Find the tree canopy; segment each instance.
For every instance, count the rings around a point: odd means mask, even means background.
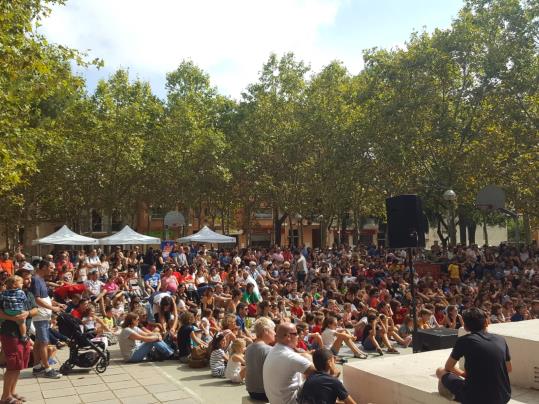
[[[430,218],[443,223],[443,191],[450,188],[458,193],[458,213],[462,222],[487,220],[474,207],[475,194],[487,184],[497,184],[506,190],[510,207],[524,215],[531,223],[539,221],[539,2],[532,0],[468,0],[449,29],[413,33],[403,48],[371,49],[364,52],[365,68],[354,76],[338,61],[331,61],[317,73],[291,53],[268,56],[256,81],[247,86],[239,101],[220,95],[208,74],[188,59],[166,76],[166,99],[156,98],[148,82],[130,78],[128,70],[118,70],[88,93],[83,78],[73,72],[72,65],[102,64],[100,60],[88,61],[80,51],[49,43],[36,30],[40,20],[48,15],[50,4],[62,1],[28,0],[0,3],[0,214],[8,226],[54,219],[76,225],[83,210],[99,209],[122,216],[129,223],[140,206],[205,210],[214,218],[219,217],[224,230],[239,208],[245,217],[234,225],[250,232],[253,212],[263,206],[275,212],[276,234],[285,218],[300,215],[323,223],[323,227],[368,216],[384,218],[384,198],[402,193],[421,194]]]

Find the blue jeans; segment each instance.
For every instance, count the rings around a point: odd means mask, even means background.
[[[153,342],[145,342],[141,344],[132,352],[131,356],[127,362],[142,362],[148,355],[154,346],[161,353],[165,355],[163,356],[170,357],[175,352],[164,342],[162,341],[157,341]]]

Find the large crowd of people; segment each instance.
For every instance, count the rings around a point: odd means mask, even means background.
[[[212,249],[199,245],[177,245],[168,255],[155,248],[124,250],[117,246],[107,253],[99,249],[73,251],[57,250],[32,262],[21,252],[3,254],[0,260],[0,338],[7,368],[1,402],[17,403],[25,401],[15,392],[19,372],[29,365],[31,350],[35,376],[57,378],[63,377],[51,364],[56,349],[62,349],[68,340],[55,327],[56,313],[67,312],[80,319],[88,332],[105,336],[113,343],[118,343],[123,360],[130,362],[174,359],[193,367],[209,366],[208,375],[244,384],[252,399],[274,403],[311,402],[317,397],[354,402],[338,378],[335,363],[346,360],[342,348],[357,358],[366,359],[369,353],[376,355],[397,354],[411,343],[413,328],[411,282],[416,286],[416,311],[419,328],[460,328],[463,324],[462,312],[475,306],[483,312],[490,323],[519,321],[539,318],[539,249],[536,245],[516,247],[504,244],[495,247],[459,246],[448,249],[435,244],[430,249],[414,253],[414,261],[434,261],[441,270],[411,275],[405,251],[389,251],[382,247],[334,245],[331,249],[281,248]]]

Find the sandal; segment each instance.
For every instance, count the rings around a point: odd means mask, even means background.
[[[387,353],[392,354],[399,354],[401,353],[397,350],[393,349],[389,350],[388,348]]]
[[[5,400],[0,400],[0,404],[22,404],[23,402],[14,397],[10,397]]]
[[[355,354],[354,357],[360,359],[367,359],[368,357],[368,355],[364,353],[360,353],[362,354],[357,355],[359,354]]]
[[[12,397],[22,402],[26,402],[27,401],[26,397],[18,395],[19,394],[12,394]]]
[[[383,356],[384,354],[381,348],[377,348],[379,349],[376,349],[376,352],[380,355],[378,356]]]

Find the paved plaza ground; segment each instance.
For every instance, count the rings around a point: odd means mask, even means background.
[[[105,373],[98,375],[95,371],[79,370],[75,369],[74,373],[57,380],[33,377],[30,370],[23,371],[19,382],[18,393],[26,397],[29,404],[66,404],[91,403],[110,404],[114,403],[135,404],[163,403],[174,404],[197,404],[256,403],[249,399],[244,385],[234,385],[223,379],[212,378],[209,374],[209,368],[193,369],[176,361],[168,361],[156,363],[125,364],[119,357],[118,345],[110,348],[112,358],[110,366]],[[65,348],[58,353],[58,360],[64,361],[69,351]],[[360,361],[351,357],[348,350],[343,350],[343,356],[348,357],[350,361]],[[412,352],[408,349],[398,349],[404,354]],[[378,355],[369,355],[369,360],[376,359]]]

